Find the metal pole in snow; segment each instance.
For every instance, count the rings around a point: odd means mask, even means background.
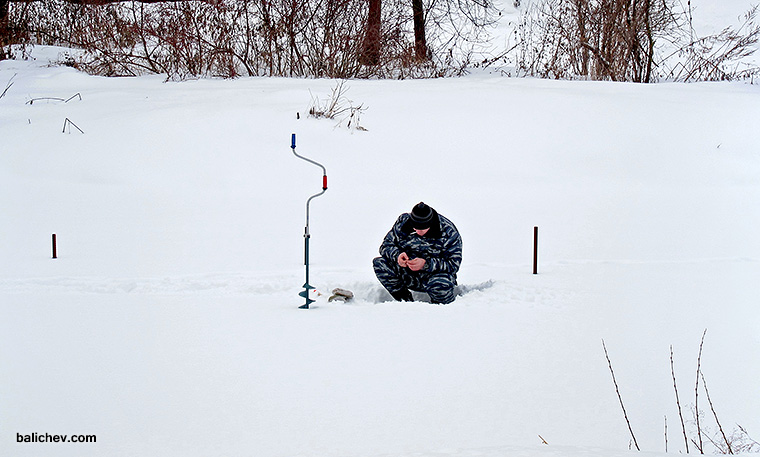
[[[52,234],[52,257],[53,259],[57,259],[57,238],[56,234]]]
[[[309,296],[309,291],[314,289],[309,283],[309,247],[310,233],[309,228],[310,204],[313,199],[324,194],[327,189],[327,176],[325,167],[321,164],[315,161],[300,155],[296,151],[296,134],[293,132],[291,139],[291,148],[294,155],[299,158],[320,167],[323,171],[322,188],[321,192],[313,195],[307,200],[306,207],[306,222],[304,236],[304,252],[305,274],[305,282],[303,286],[304,290],[298,294],[305,298],[305,304],[299,307],[301,309],[309,309],[309,304],[315,302]]]

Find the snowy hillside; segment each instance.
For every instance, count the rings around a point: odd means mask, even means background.
[[[637,443],[650,455],[664,454],[685,451],[669,364],[671,344],[684,417],[691,422],[700,339],[707,328],[700,364],[716,411],[727,433],[741,427],[759,440],[760,300],[760,88],[749,84],[629,84],[509,79],[491,75],[429,81],[349,81],[347,98],[365,106],[358,131],[306,116],[311,100],[328,96],[336,81],[268,79],[210,80],[164,83],[162,78],[105,79],[44,63],[59,50],[38,48],[36,62],[0,61],[0,145],[0,455],[25,456],[593,456],[627,456],[632,443],[601,345],[604,338]],[[422,199],[456,223],[465,242],[460,284],[476,289],[446,306],[390,302],[374,277],[370,262],[396,217]],[[299,153],[325,164],[331,186],[311,207],[311,283],[323,292],[339,286],[354,290],[357,299],[345,304],[319,299],[312,310],[297,310],[303,277],[303,236],[306,198],[321,189],[321,171],[292,156],[290,134],[297,133]],[[95,435],[97,443],[19,443],[17,438],[34,434]],[[702,427],[713,436],[717,429],[703,390],[699,393]],[[533,226],[540,227],[540,274],[531,274]],[[58,259],[51,259],[51,234],[57,234]],[[75,125],[62,134],[66,118]]]

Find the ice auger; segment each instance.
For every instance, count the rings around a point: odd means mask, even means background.
[[[304,290],[298,294],[305,299],[305,304],[298,307],[301,309],[309,309],[311,303],[315,301],[309,298],[309,292],[314,289],[309,283],[309,242],[310,238],[309,223],[309,211],[311,200],[324,194],[327,189],[327,176],[325,167],[321,164],[315,161],[300,155],[296,152],[296,135],[295,132],[292,136],[291,148],[294,155],[299,158],[320,167],[323,171],[322,188],[321,192],[315,194],[308,198],[306,205],[306,221],[304,237],[304,253],[305,275],[305,282],[303,286]]]

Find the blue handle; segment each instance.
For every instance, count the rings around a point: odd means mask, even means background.
[[[292,135],[292,139],[291,148],[294,149],[296,148],[296,135],[294,132]]]

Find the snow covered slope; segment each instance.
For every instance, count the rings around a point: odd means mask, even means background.
[[[670,368],[671,344],[684,415],[691,419],[700,338],[707,327],[701,363],[715,408],[727,431],[742,425],[756,440],[760,433],[760,309],[760,155],[760,88],[747,84],[642,85],[509,79],[486,75],[432,81],[349,81],[347,98],[366,107],[359,132],[305,117],[312,97],[327,97],[335,81],[270,79],[210,80],[164,83],[161,77],[108,80],[41,64],[55,49],[40,49],[38,62],[0,62],[0,90],[12,81],[0,107],[0,455],[113,456],[603,456],[627,455],[631,441],[601,346],[604,338],[637,441],[644,451],[663,453],[666,416],[669,452],[684,451]],[[461,284],[481,287],[447,306],[389,303],[371,271],[371,259],[396,217],[422,199],[454,221],[465,239]],[[290,133],[298,134],[298,152],[326,164],[331,188],[311,204],[311,284],[324,291],[342,285],[358,294],[351,304],[329,303],[322,296],[311,311],[300,310],[305,200],[321,188],[321,171],[291,155]],[[18,434],[97,435],[97,443],[16,443]],[[531,275],[533,226],[540,226],[540,275]],[[716,430],[703,390],[699,392],[704,427]],[[58,236],[58,259],[50,259],[52,233]],[[81,128],[63,134],[65,118]]]

